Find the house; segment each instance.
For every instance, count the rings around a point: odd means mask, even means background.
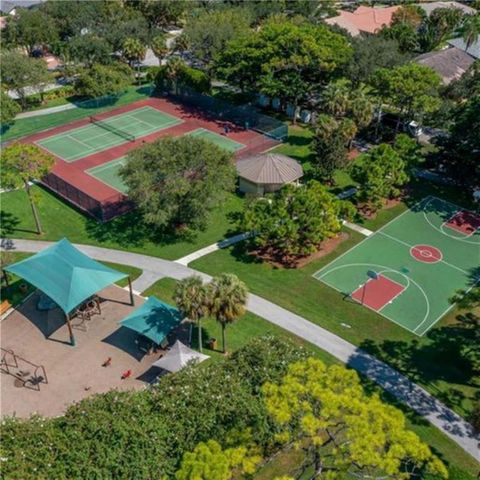
[[[457,38],[446,41],[448,44],[461,50],[465,52],[471,56],[475,59],[480,59],[480,39],[479,39],[467,48],[465,41],[461,38]]]
[[[430,67],[439,74],[444,85],[447,85],[453,81],[459,79],[475,61],[473,57],[461,49],[455,47],[451,47],[440,51],[425,53],[415,58],[416,63]]]
[[[40,4],[46,0],[0,0],[0,10],[3,14],[8,15],[16,15],[16,8],[31,8]]]
[[[435,9],[442,8],[456,8],[461,10],[465,14],[475,14],[476,10],[473,8],[458,2],[454,1],[435,1],[431,2],[426,2],[418,3],[417,5],[422,8],[425,12],[428,17]]]
[[[347,30],[352,36],[357,36],[361,34],[375,34],[385,26],[390,26],[393,14],[394,14],[400,6],[382,7],[372,7],[360,6],[353,12],[339,10],[339,15],[337,16],[326,19],[325,22],[330,25],[336,25]]]
[[[241,192],[261,195],[278,190],[287,184],[296,184],[303,175],[303,168],[297,161],[285,155],[270,153],[266,153],[245,158],[238,161],[236,166],[239,179],[239,188]]]

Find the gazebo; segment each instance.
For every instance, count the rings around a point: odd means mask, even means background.
[[[134,300],[130,277],[126,274],[108,267],[92,259],[80,251],[64,238],[55,244],[26,259],[6,267],[5,270],[22,278],[43,292],[63,310],[69,331],[71,345],[75,346],[75,339],[70,321],[71,312],[94,295],[111,284],[128,277],[131,304],[134,305]]]
[[[239,190],[245,193],[252,193],[260,195],[278,190],[287,184],[296,183],[303,175],[303,168],[297,161],[285,155],[274,153],[266,153],[245,158],[238,161],[236,165],[237,171],[239,178]]]
[[[196,362],[200,363],[209,358],[209,356],[191,349],[178,340],[177,340],[168,353],[164,356],[152,364],[153,366],[161,368],[170,372],[177,372],[191,362]]]
[[[132,312],[119,322],[120,325],[127,327],[135,331],[148,338],[157,345],[161,345],[164,341],[169,333],[180,324],[183,319],[178,309],[161,301],[154,296],[150,296],[141,306]]]

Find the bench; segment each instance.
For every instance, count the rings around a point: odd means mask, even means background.
[[[11,303],[7,300],[5,300],[1,302],[0,307],[0,315],[2,315],[12,307]]]

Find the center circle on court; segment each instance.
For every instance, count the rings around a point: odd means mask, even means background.
[[[416,245],[410,248],[410,254],[415,260],[426,263],[436,263],[442,260],[443,256],[441,251],[437,248],[430,245]]]

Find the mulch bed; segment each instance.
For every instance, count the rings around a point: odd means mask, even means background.
[[[399,197],[394,199],[386,199],[381,209],[379,210],[373,210],[366,204],[359,204],[358,209],[359,213],[365,218],[370,220],[376,218],[379,211],[383,210],[387,210],[392,208],[396,206],[403,201],[403,195]]]
[[[304,267],[311,262],[319,259],[332,252],[342,243],[350,237],[346,232],[342,232],[334,237],[325,241],[320,244],[318,250],[310,255],[295,257],[284,257],[279,251],[271,249],[259,249],[249,252],[249,255],[253,256],[266,262],[277,268],[292,268],[296,269]]]

